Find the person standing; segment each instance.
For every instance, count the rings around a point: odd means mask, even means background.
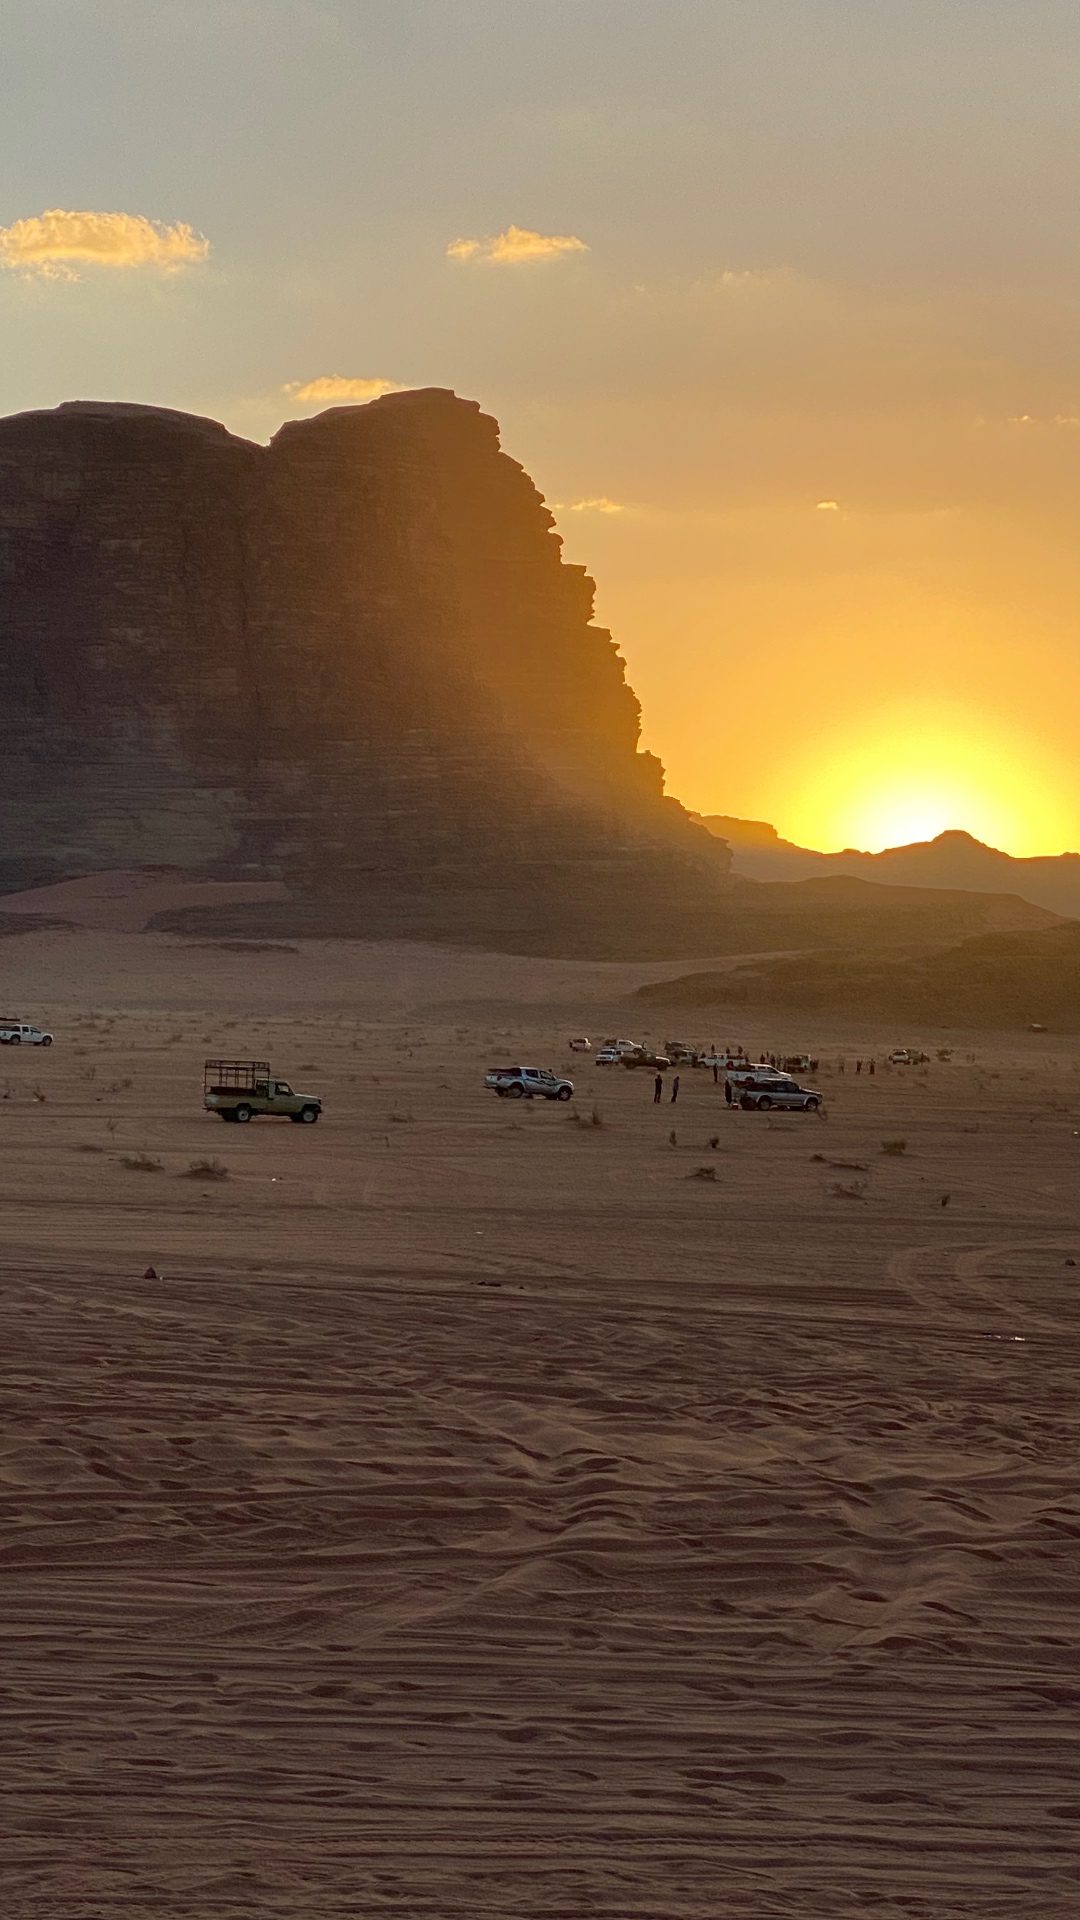
[[[671,1104],[676,1104],[679,1096],[680,1080],[679,1075],[675,1074],[672,1084],[671,1099]]]
[[[719,1076],[719,1063],[714,1059],[712,1068],[714,1085],[718,1084]]]
[[[658,1071],[655,1076],[654,1085],[654,1104],[661,1104],[663,1089],[663,1081],[662,1074]]]
[[[733,1103],[733,1097],[730,1079],[725,1078],[725,1102],[730,1108]]]

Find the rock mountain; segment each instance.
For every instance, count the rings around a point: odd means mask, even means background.
[[[544,898],[559,867],[562,892],[594,901],[675,876],[673,890],[716,887],[730,860],[664,791],[660,763],[639,749],[640,710],[610,635],[592,623],[594,587],[583,568],[565,563],[552,516],[522,468],[500,450],[496,421],[446,391],[403,393],[284,426],[267,448],[244,442],[209,420],[133,405],[73,403],[0,421],[0,647],[6,696],[0,778],[5,883],[124,866],[169,865],[213,874],[281,876],[303,897],[400,901],[441,895],[450,918],[463,916],[462,890],[498,915],[497,896]]]
[[[640,709],[611,636],[593,623],[594,586],[583,568],[565,563],[552,516],[525,471],[501,450],[496,422],[447,391],[399,393],[284,426],[267,448],[245,442],[209,420],[149,407],[80,402],[0,420],[0,652],[5,698],[0,747],[0,892],[109,869],[166,867],[201,876],[284,881],[288,899],[212,925],[229,933],[422,934],[523,950],[642,957],[960,936],[1039,923],[1021,903],[827,881],[779,889],[729,877],[730,849],[664,794],[661,764],[639,748]]]
[[[876,854],[849,849],[836,853],[818,853],[781,838],[775,828],[763,822],[742,820],[731,816],[703,816],[701,822],[731,850],[735,873],[760,881],[797,881],[843,875],[883,884],[1017,895],[1063,917],[1080,917],[1080,855],[1072,852],[1055,856],[1015,857],[982,843],[964,831],[946,831],[929,841],[885,850]]]

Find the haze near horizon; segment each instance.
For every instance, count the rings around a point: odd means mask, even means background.
[[[1080,570],[1072,536],[1080,445],[1079,270],[1074,234],[1079,149],[1070,77],[1080,50],[1080,17],[1062,0],[912,0],[901,9],[848,0],[549,1],[506,0],[496,13],[478,1],[190,0],[155,10],[117,0],[14,0],[5,11],[8,108],[1,134],[0,305],[6,340],[0,406],[10,412],[80,397],[129,399],[205,413],[262,440],[285,418],[403,386],[443,385],[481,401],[552,503],[570,558],[587,563],[644,709],[644,743],[666,762],[669,790],[697,810],[766,819],[803,846],[878,850],[961,828],[1012,854],[1055,853],[1080,843],[1080,778],[1071,741],[1080,683],[1074,625]]]

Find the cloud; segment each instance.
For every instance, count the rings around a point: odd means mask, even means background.
[[[1073,430],[1080,426],[1080,416],[1073,414],[1059,414],[1048,417],[1041,417],[1028,414],[1010,416],[1008,424],[1015,427],[1048,427]]]
[[[575,502],[567,503],[555,502],[550,504],[553,512],[572,512],[576,513],[595,512],[611,515],[621,514],[625,509],[624,505],[605,496],[582,498]]]
[[[399,383],[379,377],[347,377],[332,375],[317,377],[306,382],[293,381],[286,384],[284,391],[298,404],[332,404],[366,403],[389,393],[404,391]]]
[[[839,512],[839,503],[834,500],[821,500],[816,503],[816,511],[821,512]]]
[[[498,235],[481,239],[460,237],[447,247],[447,257],[464,262],[479,261],[496,264],[538,263],[589,250],[585,242],[573,235],[550,235],[512,225]]]
[[[78,280],[77,266],[124,268],[150,267],[167,274],[207,259],[210,243],[186,223],[164,224],[139,215],[53,209],[0,228],[0,267],[37,278]]]

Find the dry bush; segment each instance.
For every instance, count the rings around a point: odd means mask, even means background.
[[[121,1156],[120,1164],[127,1170],[155,1173],[163,1170],[162,1161],[146,1153],[138,1154]]]
[[[715,1165],[703,1165],[694,1170],[686,1178],[702,1181],[715,1181],[717,1177]]]
[[[216,1159],[205,1159],[193,1160],[187,1169],[180,1177],[195,1179],[219,1181],[229,1178],[229,1168]]]
[[[881,1152],[887,1156],[899,1157],[907,1152],[907,1140],[903,1138],[885,1140],[881,1141]]]
[[[598,1106],[593,1105],[590,1114],[586,1116],[576,1110],[567,1115],[567,1122],[582,1129],[603,1129],[606,1123]]]
[[[410,1112],[399,1112],[395,1111],[388,1114],[388,1121],[393,1124],[405,1125],[415,1123],[415,1116]]]

